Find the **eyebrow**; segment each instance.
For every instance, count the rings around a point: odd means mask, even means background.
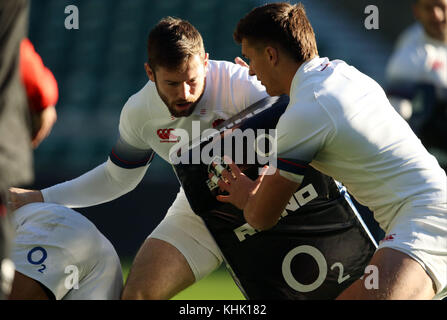
[[[167,83],[174,84],[178,84],[182,82],[185,82],[185,81],[174,81],[166,79],[167,80],[163,80]],[[186,81],[187,83],[189,81],[194,81],[198,78],[197,77],[193,77],[195,78],[192,78]]]

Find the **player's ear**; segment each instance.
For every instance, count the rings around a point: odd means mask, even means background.
[[[146,73],[148,77],[151,81],[155,82],[155,74],[147,62],[146,61],[144,65]]]
[[[276,48],[269,46],[268,45],[265,49],[264,54],[266,55],[267,61],[269,61],[272,65],[276,65],[278,63],[279,59],[278,55],[278,51]]]
[[[207,67],[208,65],[209,58],[209,54],[207,53],[205,53],[204,58],[204,66]]]

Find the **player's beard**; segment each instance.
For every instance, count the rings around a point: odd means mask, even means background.
[[[160,91],[156,81],[155,83],[157,91],[160,97],[167,107],[173,117],[179,118],[180,117],[187,117],[191,115],[200,101],[204,93],[206,84],[206,77],[204,80],[204,84],[199,97],[194,101],[194,100],[189,101],[185,100],[169,101],[169,98]],[[187,103],[191,103],[191,105],[186,109],[178,110],[176,106],[178,104],[185,104]]]

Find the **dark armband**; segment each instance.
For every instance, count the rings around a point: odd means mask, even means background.
[[[109,155],[111,161],[116,165],[120,167],[128,169],[132,169],[145,166],[149,164],[152,160],[155,154],[155,152],[151,149],[139,149],[129,144],[123,140],[121,136],[120,136],[116,144],[112,150]]]

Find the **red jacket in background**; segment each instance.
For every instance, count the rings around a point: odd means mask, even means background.
[[[39,54],[35,51],[34,47],[28,38],[22,40],[20,48],[20,71],[23,83],[25,87],[30,107],[34,111],[40,112],[47,107],[56,104],[58,100],[58,87],[57,82],[51,71],[45,67]]]

